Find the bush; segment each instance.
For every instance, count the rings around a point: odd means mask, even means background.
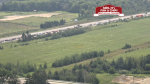
[[[17,42],[18,43],[23,41],[19,39]]]
[[[150,74],[150,71],[143,71],[142,74]]]
[[[104,55],[104,51],[100,51],[99,54],[100,57],[103,57]]]
[[[124,49],[131,48],[131,45],[127,44],[121,49]]]
[[[140,74],[141,72],[141,70],[137,69],[131,69],[133,75],[133,71],[134,73],[135,74]]]
[[[57,26],[64,25],[66,23],[65,20],[61,19],[60,21],[53,21],[45,22],[44,24],[40,24],[40,28],[43,29],[49,28]]]
[[[52,35],[51,40],[56,39],[62,38],[61,37],[61,35],[55,33],[55,34]]]
[[[96,73],[100,73],[101,71],[100,72],[99,68],[95,68],[94,71]]]
[[[115,74],[116,72],[115,73],[115,68],[110,68],[109,71],[110,74]]]
[[[142,74],[150,74],[150,71],[142,71]]]
[[[26,45],[28,45],[28,43],[23,44]]]
[[[50,39],[46,38],[45,40],[48,41]]]
[[[3,46],[0,46],[0,49],[3,49]]]
[[[17,45],[14,45],[14,47],[17,47]]]
[[[130,50],[130,49],[126,51],[125,52],[125,53],[135,51],[134,49]]]
[[[124,70],[119,70],[119,74],[128,74],[129,72],[130,71]]]
[[[110,50],[108,50],[108,53],[110,53]]]
[[[145,67],[146,71],[150,71],[150,64],[146,64]]]
[[[67,37],[75,35],[81,34],[86,32],[85,29],[81,28],[79,29],[69,29],[63,32],[61,32],[57,33],[63,36],[63,37]]]

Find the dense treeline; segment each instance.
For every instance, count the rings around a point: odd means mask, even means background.
[[[81,28],[78,28],[74,29],[68,29],[64,31],[55,32],[54,30],[53,34],[49,33],[48,33],[44,35],[37,35],[35,36],[28,33],[30,32],[26,31],[26,35],[24,32],[22,35],[22,41],[21,39],[17,41],[20,42],[24,42],[37,39],[46,38],[46,41],[51,40],[58,39],[62,37],[67,37],[75,35],[82,34],[86,32],[87,29],[87,32],[89,28],[83,28],[85,29]],[[45,37],[47,37],[52,37],[49,39]],[[22,46],[24,45],[26,44],[22,44]]]
[[[47,63],[45,62],[43,66],[41,65],[39,65],[39,69],[37,69],[35,64],[33,65],[28,62],[25,64],[20,64],[18,61],[17,65],[15,65],[11,63],[7,63],[6,65],[2,64],[0,64],[0,83],[10,82],[8,83],[11,84],[16,84],[17,82],[17,76],[15,75],[24,76],[21,74],[25,74],[28,73],[27,75],[27,79],[26,84],[46,84],[46,80],[49,79],[62,80],[78,82],[85,82],[95,84],[99,84],[99,80],[97,79],[95,74],[93,73],[89,73],[83,69],[79,69],[75,71],[69,70],[64,69],[58,72],[59,71],[55,71],[53,74],[50,70],[47,74],[46,72],[47,71],[43,70],[47,68]],[[32,75],[30,74],[29,73],[29,72],[35,72]],[[11,80],[9,81],[8,79],[10,78]]]
[[[77,69],[84,69],[89,72],[100,73],[106,72],[106,74],[111,66],[109,62],[105,60],[101,60],[99,56],[98,59],[94,61],[92,61],[88,64],[83,65],[79,64],[81,65],[75,65],[72,70],[75,71]]]
[[[45,22],[44,24],[40,24],[40,28],[43,29],[50,28],[56,26],[64,25],[65,24],[65,20],[62,19],[62,21],[61,19],[59,23],[59,21],[55,21]]]
[[[52,34],[52,36],[50,40],[62,38],[60,37],[67,37],[71,36],[85,33],[88,28],[83,28],[85,29],[81,28],[77,28],[79,29],[68,29],[62,32],[63,31],[60,31],[57,33]]]
[[[128,74],[129,73],[128,71],[134,72],[133,71],[135,72],[133,73],[139,74],[141,73],[146,74],[150,74],[150,55],[146,55],[148,56],[143,56],[139,58],[136,59],[132,57],[128,57],[124,58],[121,57],[117,59],[112,61],[111,63],[105,60],[101,60],[99,57],[97,60],[89,62],[91,63],[84,65],[79,64],[81,65],[75,65],[72,70],[75,71],[77,69],[84,69],[89,72],[100,73],[105,73],[103,72],[110,73],[116,73],[118,70],[118,73]],[[122,71],[119,71],[120,70]]]
[[[132,74],[132,72],[133,72],[137,74],[143,73],[144,74],[150,74],[150,55],[146,55],[148,56],[143,56],[139,58],[136,59],[132,57],[128,57],[124,58],[121,57],[117,59],[110,62],[103,60],[99,57],[94,61],[92,61],[88,64],[82,65],[76,65],[70,70],[64,69],[59,71],[55,71],[53,74],[50,70],[47,74],[46,72],[47,71],[43,70],[47,68],[47,64],[46,62],[42,68],[42,65],[39,65],[39,69],[33,70],[34,72],[32,75],[28,74],[27,75],[28,80],[27,78],[26,84],[46,84],[46,80],[49,79],[62,80],[71,81],[88,83],[95,84],[99,84],[99,80],[97,79],[95,74],[98,73],[104,73],[104,72],[108,73],[113,74],[117,72],[121,74],[128,74],[130,70]],[[16,65],[9,63],[5,64],[7,65],[1,64],[0,65],[0,82],[3,83],[7,81],[9,76],[12,80],[11,80],[7,82],[11,82],[8,84],[16,84],[17,80],[17,78],[15,75],[20,72],[19,69],[24,67],[30,69],[34,68],[35,65],[30,65],[28,61],[26,64],[20,65],[18,61],[17,65]],[[18,73],[15,73],[16,72]]]
[[[0,63],[0,69],[2,70],[7,69],[5,70],[10,71],[13,73],[11,74],[21,75],[26,73],[35,71],[36,69],[36,65],[28,64],[30,63],[23,64],[19,64],[19,63],[18,61],[17,65],[11,63],[3,64]],[[3,73],[1,72],[0,72],[1,75]]]
[[[96,77],[95,73],[108,73],[113,74],[117,72],[121,74],[128,74],[130,70],[131,72],[129,73],[135,72],[133,73],[140,74],[138,73],[149,74],[150,72],[150,55],[146,55],[148,56],[143,56],[137,59],[133,58],[134,57],[129,57],[123,58],[121,57],[117,59],[112,61],[113,62],[109,62],[105,60],[102,60],[100,57],[96,59],[98,60],[92,61],[88,64],[82,65],[76,65],[70,70],[64,69],[59,71],[55,71],[53,74],[50,70],[46,75],[46,73],[44,70],[40,70],[36,71],[31,77],[28,73],[28,76],[27,74],[28,82],[27,84],[39,84],[38,82],[45,84],[44,82],[47,80],[45,79],[52,79],[61,80],[82,82],[86,83],[99,84],[99,80]],[[38,79],[46,80],[44,81],[42,83],[42,81]],[[43,73],[44,74],[39,74],[39,73]],[[38,81],[35,81],[36,80]],[[35,82],[37,83],[34,83]]]
[[[136,73],[140,73],[140,71],[149,71],[150,69],[147,68],[149,67],[145,67],[150,64],[150,55],[146,55],[148,56],[143,56],[137,59],[136,59],[132,57],[127,57],[124,59],[121,57],[115,61],[113,60],[111,64],[113,66],[115,67],[113,68],[120,69],[130,70],[133,69],[137,69],[139,72]]]
[[[23,75],[26,74],[30,72],[36,72],[38,69],[36,66],[36,64],[30,64],[29,62],[20,64],[18,61],[17,64],[9,63],[4,64],[0,63],[0,84],[6,83],[11,84],[17,84],[17,75],[21,76],[25,76]],[[39,65],[39,69],[43,69],[47,69],[47,63],[45,62],[43,66],[43,68],[41,64]],[[43,84],[42,82],[41,84]]]
[[[15,74],[14,74],[10,71],[4,68],[0,68],[0,84],[5,84],[3,83],[8,84],[6,83],[11,84],[16,84],[17,82],[17,78]]]
[[[89,0],[50,0],[36,1],[32,0],[32,1],[23,0],[15,1],[16,0],[9,2],[4,2],[1,7],[0,10],[3,11],[31,11],[35,10],[40,11],[66,11],[75,13],[79,13],[79,17],[91,17],[95,11],[95,7],[100,6],[106,5],[107,4],[111,4],[117,6],[121,6],[123,9],[123,13],[128,14],[133,14],[141,12],[150,11],[150,1],[146,0],[142,1],[144,0],[91,0],[93,1]]]
[[[69,57],[67,55],[65,58],[57,60],[52,64],[52,67],[59,67],[67,65],[74,63],[75,63],[85,60],[97,57],[101,56],[100,57],[104,56],[104,52],[102,51],[97,52],[99,51],[92,51],[90,52],[83,53],[79,55],[80,54],[75,54]]]
[[[8,82],[10,84],[16,84],[17,82],[17,76],[16,75],[24,76],[22,75],[25,74],[29,72],[32,72],[36,70],[36,66],[31,64],[28,62],[25,64],[20,64],[19,61],[16,65],[11,63],[4,64],[0,63],[0,84],[2,84]]]
[[[58,72],[59,71],[55,71],[53,74],[50,70],[47,74],[45,71],[46,70],[40,69],[36,71],[32,74],[32,76],[29,74],[27,74],[27,78],[28,78],[26,82],[26,84],[46,84],[46,80],[48,79],[63,80],[69,81],[80,82],[95,84],[99,84],[99,80],[96,78],[96,74],[92,73],[88,73],[86,70],[82,69],[78,69],[75,71],[64,69]]]
[[[30,73],[28,72],[33,72],[37,70],[36,64],[30,64],[29,62],[25,63],[22,63],[22,64],[18,62],[17,63],[17,64],[10,63],[4,64],[0,63],[0,70],[3,70],[10,71],[12,75],[13,74],[23,76],[23,74]],[[44,63],[43,68],[42,65],[39,65],[39,68],[46,69],[47,67],[47,63]],[[3,72],[0,72],[0,75],[3,74]],[[0,77],[1,77],[2,76],[0,76]]]

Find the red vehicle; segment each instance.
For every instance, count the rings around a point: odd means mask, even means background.
[[[136,17],[143,17],[143,15],[136,15]]]

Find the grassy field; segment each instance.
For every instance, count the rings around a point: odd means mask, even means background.
[[[109,74],[105,73],[103,74],[96,74],[97,78],[101,81],[100,82],[99,84],[118,84],[120,83],[112,82],[113,79],[117,77],[123,75],[121,74],[116,73],[118,74]],[[145,78],[145,76],[149,76],[148,77],[150,76],[149,74],[134,74],[134,77],[139,78]],[[133,76],[133,74],[124,74],[127,76]]]
[[[21,24],[17,24],[5,22],[0,22],[0,38],[12,36],[17,35],[21,35],[22,33],[27,31],[28,30],[30,32],[34,32],[38,30],[41,30],[37,27],[33,27],[26,25]]]
[[[25,25],[20,24],[16,24],[5,22],[0,22],[0,33],[1,35],[6,33],[10,33],[20,31],[34,29],[39,29],[37,27],[33,27]]]
[[[94,51],[94,50],[98,51],[102,50],[106,52],[109,50],[114,51],[120,49],[127,43],[132,45],[132,46],[144,43],[150,41],[149,37],[150,35],[149,31],[150,31],[149,25],[150,19],[148,18],[146,19],[144,19],[136,21],[128,22],[130,23],[125,23],[119,26],[113,27],[108,28],[98,29],[88,32],[84,34],[74,36],[70,37],[63,38],[55,40],[45,41],[45,39],[36,40],[28,42],[30,44],[26,46],[21,46],[10,48],[11,44],[16,45],[14,44],[19,45],[19,44],[14,42],[2,44],[0,44],[0,46],[4,46],[4,50],[0,50],[0,59],[1,63],[8,63],[6,62],[16,63],[16,61],[25,62],[28,60],[29,61],[32,63],[42,64],[45,62],[47,62],[49,67],[51,67],[51,64],[57,59],[63,58],[66,56],[70,56],[70,55],[78,53],[79,54],[83,52]],[[37,40],[37,44],[36,42]]]
[[[137,58],[148,55],[149,54],[150,54],[149,50],[150,52],[150,48],[144,48],[146,49],[141,49],[131,52],[120,54],[110,58],[107,58],[108,61],[110,61],[118,59],[120,57],[126,58],[127,57],[133,57]]]
[[[41,31],[44,29],[40,29],[40,24],[45,22],[46,21],[53,21],[55,20],[60,21],[61,19],[65,19],[67,21],[66,25],[63,26],[65,26],[70,25],[74,23],[75,22],[70,20],[74,19],[73,20],[78,17],[78,14],[76,13],[70,13],[61,11],[51,12],[47,12],[40,11],[36,12],[0,12],[0,17],[8,16],[17,15],[25,15],[36,14],[51,13],[62,13],[59,15],[55,15],[51,17],[48,18],[44,17],[32,17],[24,18],[16,20],[8,21],[0,21],[0,39],[1,37],[5,37],[9,36],[22,34],[22,32],[24,32],[28,30],[28,31],[33,32],[37,31]],[[57,27],[53,27],[56,28],[57,28]],[[48,28],[51,29],[53,28]],[[61,26],[57,26],[59,27]]]
[[[146,55],[150,54],[149,50],[150,52],[150,48],[143,46],[143,45],[142,43],[143,48],[138,47],[140,46],[134,46],[139,48],[140,49],[132,52],[125,53],[126,50],[124,50],[120,49],[115,51],[108,54],[109,53],[105,53],[104,57],[101,58],[104,59],[105,59],[110,62],[113,60],[115,60],[119,58],[120,57],[126,58],[127,57],[133,57],[138,58],[142,56],[146,56]],[[72,66],[73,68],[75,64],[73,64],[71,64],[63,67],[53,68],[48,68],[51,69],[53,72],[57,70],[62,70],[63,68],[66,69],[72,69]],[[85,64],[89,63],[93,60],[93,61],[97,59],[98,58],[94,58],[90,59],[77,63],[76,62],[77,65],[81,64]]]
[[[120,74],[108,74],[104,73],[106,74],[96,74],[97,78],[101,81],[100,82],[99,84],[117,84],[119,83],[111,82],[115,77],[120,76]]]
[[[106,60],[111,61],[120,57],[128,57],[126,56],[137,57],[144,56],[148,54],[150,54],[149,52],[150,50],[148,42],[150,42],[150,32],[149,34],[150,28],[149,29],[150,23],[150,18],[146,18],[146,19],[137,20],[125,23],[121,23],[119,26],[113,27],[105,28],[102,26],[93,27],[91,31],[89,31],[86,33],[69,37],[53,40],[45,41],[45,38],[37,40],[30,41],[25,43],[29,43],[29,45],[23,46],[19,46],[19,44],[23,44],[24,43],[9,42],[10,43],[0,44],[0,46],[4,46],[4,50],[0,50],[0,59],[1,63],[5,63],[9,62],[11,63],[15,63],[18,61],[22,63],[28,61],[31,63],[36,63],[38,67],[39,64],[44,64],[44,62],[48,62],[48,69],[49,69],[53,72],[56,70],[60,70],[64,68],[69,69],[73,69],[71,68],[75,65],[73,64],[67,66],[55,68],[51,68],[51,65],[55,60],[78,53],[79,54],[83,52],[94,51],[94,50],[98,51],[102,50],[106,53],[107,53],[108,49],[113,52],[109,53],[111,54],[107,54],[103,58],[108,59]],[[116,83],[111,82],[114,78],[121,75],[122,74],[116,74],[112,75],[108,74],[104,73],[106,74],[98,74],[96,75],[100,81],[100,84],[118,84]],[[139,49],[132,52],[124,53],[126,50],[121,49],[126,43],[131,44],[135,49],[139,48]],[[81,64],[85,64],[90,62],[90,61],[96,59],[94,58],[95,59],[91,59],[78,63]],[[145,77],[145,74],[137,74],[137,76]],[[18,45],[17,48],[13,46]],[[12,48],[10,47],[12,44]],[[133,74],[128,74],[131,75]]]
[[[73,18],[73,20],[78,17],[78,14],[76,13],[60,12],[51,12],[54,13],[62,13],[59,15],[55,15],[51,17],[47,18],[48,17],[30,17],[16,20],[8,21],[9,22],[15,23],[19,23],[31,26],[38,26],[39,27],[41,23],[43,23],[47,21],[55,21],[53,20],[57,21],[61,21],[59,20],[63,19],[67,20],[65,21],[69,23]]]

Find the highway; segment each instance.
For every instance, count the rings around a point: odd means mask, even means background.
[[[143,15],[146,13],[139,13],[141,14],[127,15],[129,16],[120,17],[116,18],[103,20],[92,22],[80,24],[80,26],[87,26],[92,24],[93,25],[98,23],[102,24],[103,23],[107,23],[105,22],[112,21],[119,20],[119,18],[121,19],[130,18],[130,16],[136,17],[136,15],[140,15],[143,14]],[[64,30],[74,28],[74,26],[78,26],[76,25],[71,25],[73,26],[62,27],[60,28],[47,30],[38,32],[31,33],[31,35],[34,34],[43,33],[55,31]],[[0,38],[0,42],[6,40],[15,38],[19,38],[22,36],[20,35],[15,35],[17,36],[13,36],[2,38]],[[148,12],[147,15],[150,15],[150,12]]]

